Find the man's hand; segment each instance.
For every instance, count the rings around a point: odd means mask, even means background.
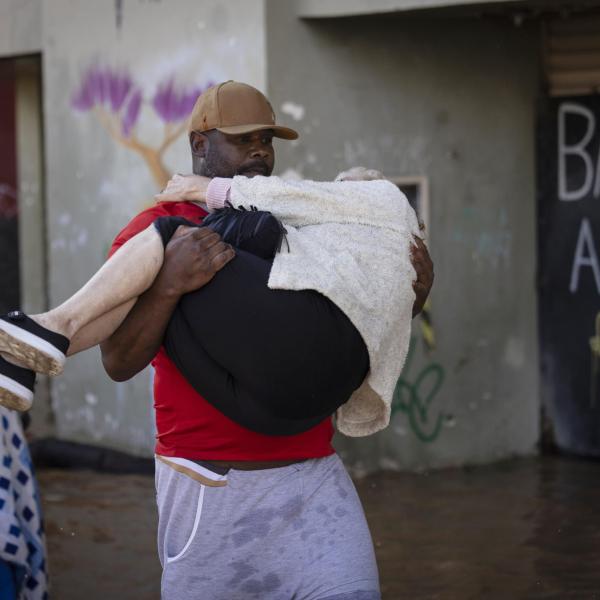
[[[125,381],[143,369],[154,357],[161,346],[166,329],[172,314],[181,296],[186,293],[200,288],[211,280],[235,255],[233,248],[221,241],[219,235],[206,228],[200,228],[180,226],[166,247],[164,263],[152,286],[141,295],[123,322],[110,338],[101,344],[102,358],[105,370],[114,381]]]
[[[155,200],[159,202],[169,201],[174,202],[189,201],[206,203],[206,192],[211,179],[200,175],[185,175],[175,174],[169,181],[164,190],[155,196]]]
[[[223,242],[218,234],[208,228],[179,226],[166,247],[163,267],[159,273],[156,283],[166,295],[179,297],[204,286],[230,261],[236,256],[232,246]]]
[[[413,287],[416,297],[413,307],[413,317],[419,314],[422,310],[432,287],[434,278],[433,264],[428,251],[422,239],[414,236],[415,243],[411,247],[411,262],[416,272],[417,280],[413,283]]]

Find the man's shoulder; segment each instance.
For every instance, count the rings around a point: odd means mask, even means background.
[[[186,218],[190,220],[200,220],[207,214],[202,208],[195,204],[188,202],[161,202],[150,207],[144,210],[134,217],[117,235],[114,240],[109,252],[109,256],[113,254],[116,250],[132,237],[136,235],[145,229],[159,217],[168,216],[178,216]]]

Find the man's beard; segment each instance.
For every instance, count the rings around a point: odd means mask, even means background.
[[[220,155],[209,146],[208,150],[201,166],[201,175],[211,178],[218,177],[231,178],[236,174],[235,169],[229,164],[222,159]]]
[[[217,177],[230,178],[236,175],[245,175],[251,172],[257,174],[266,176],[270,175],[271,170],[266,162],[260,159],[255,159],[236,168],[222,159],[217,151],[213,150],[209,147],[201,166],[201,170],[200,175],[211,178]]]

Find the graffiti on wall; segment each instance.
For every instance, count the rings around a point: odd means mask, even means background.
[[[114,141],[136,153],[143,159],[158,189],[163,189],[171,176],[164,163],[165,152],[186,129],[186,121],[199,94],[212,85],[183,87],[176,84],[174,76],[170,76],[158,84],[153,94],[149,97],[145,97],[141,87],[127,71],[94,64],[83,73],[80,84],[72,95],[71,104],[74,109],[80,112],[89,112],[95,116]],[[144,105],[149,105],[163,124],[163,137],[158,143],[150,144],[141,140],[136,129]]]
[[[408,353],[402,373],[396,385],[392,403],[392,416],[399,412],[407,416],[409,427],[420,442],[429,443],[436,441],[442,432],[442,428],[447,417],[437,402],[438,396],[445,378],[445,369],[438,363],[432,361],[415,373],[411,370],[417,338],[412,335]],[[423,312],[421,319],[423,326],[423,339],[427,350],[431,350],[435,341],[428,307]]]

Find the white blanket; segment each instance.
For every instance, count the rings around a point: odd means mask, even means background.
[[[415,297],[412,285],[416,275],[410,261],[409,249],[413,234],[419,235],[417,218],[404,195],[394,184],[386,180],[333,182],[285,181],[279,177],[234,177],[230,193],[230,201],[234,206],[255,207],[271,212],[283,221],[288,233],[289,253],[285,244],[274,260],[268,284],[271,289],[301,290],[310,289],[318,291],[333,301],[351,320],[364,339],[370,357],[370,370],[362,385],[337,412],[337,428],[348,436],[365,436],[385,428],[389,423],[393,392],[405,360],[409,344],[413,305]]]

